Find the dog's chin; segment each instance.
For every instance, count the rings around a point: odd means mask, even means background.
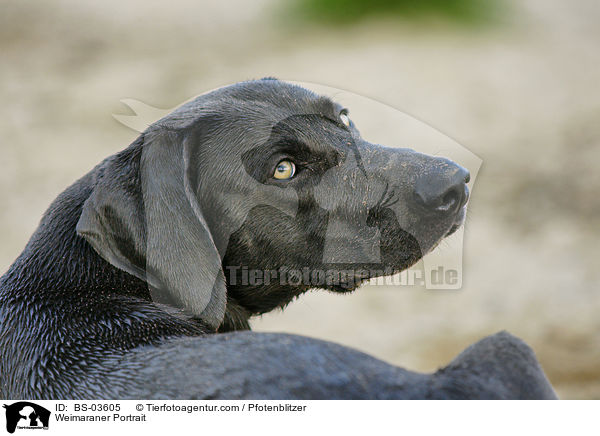
[[[334,285],[328,286],[324,288],[325,290],[333,292],[337,294],[341,294],[350,293],[354,292],[356,289],[362,285],[362,283],[360,283],[360,284],[344,286],[345,285]]]
[[[336,268],[332,268],[329,264],[326,269],[337,269],[341,272],[347,273],[354,270],[363,273],[358,275],[351,274],[345,275],[343,279],[339,280],[335,283],[328,283],[317,287],[337,293],[351,293],[372,279],[396,275],[409,268],[419,261],[422,257],[421,253],[408,253],[402,252],[402,254],[396,254],[395,259],[386,259],[388,262],[373,264],[347,264],[341,265]]]

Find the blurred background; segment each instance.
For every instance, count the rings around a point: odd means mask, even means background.
[[[110,114],[130,112],[118,101],[134,97],[158,108],[171,108],[199,93],[241,80],[269,76],[336,87],[380,101],[414,117],[454,139],[484,160],[472,196],[465,230],[463,288],[457,291],[434,291],[367,286],[343,297],[315,290],[281,311],[253,321],[255,330],[294,332],[346,344],[412,370],[431,371],[445,364],[470,343],[499,330],[507,330],[531,344],[561,398],[600,398],[600,29],[600,4],[595,0],[559,1],[398,0],[354,1],[329,0],[171,1],[166,5],[156,0],[85,2],[62,0],[27,2],[12,0],[2,2],[0,18],[0,164],[0,269],[3,273],[22,249],[49,203],[65,188],[107,156],[127,146],[138,134],[115,120]],[[387,136],[395,135],[403,145],[402,132],[386,124]]]

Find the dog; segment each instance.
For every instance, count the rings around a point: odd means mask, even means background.
[[[56,198],[22,253],[0,281],[0,398],[231,398],[369,398],[436,397],[425,390],[426,376],[405,372],[351,350],[307,338],[249,333],[249,318],[283,307],[312,287],[338,292],[350,292],[372,277],[395,274],[411,266],[464,223],[470,173],[452,161],[405,149],[387,148],[362,139],[346,108],[296,85],[269,78],[236,84],[202,95],[153,124],[126,149],[108,158]],[[518,396],[552,397],[553,391],[535,360],[529,353],[522,366],[536,375],[527,382],[509,383],[516,391],[499,386],[449,393],[447,397]],[[234,365],[242,379],[269,379],[270,387],[245,391],[230,375]],[[289,359],[314,367],[323,359],[318,375],[290,370]],[[502,350],[527,347],[501,336]],[[421,390],[400,387],[409,373]],[[332,356],[346,359],[333,365]]]

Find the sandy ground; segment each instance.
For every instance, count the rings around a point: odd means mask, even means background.
[[[84,3],[68,0],[31,2],[5,1],[0,20],[0,163],[0,270],[5,270],[20,252],[52,198],[106,156],[123,148],[135,138],[135,132],[116,122],[110,114],[128,112],[119,100],[132,97],[162,108],[172,107],[198,93],[239,80],[267,76],[330,85],[378,100],[411,115],[451,137],[484,160],[475,186],[465,231],[463,289],[456,291],[431,291],[370,286],[344,297],[315,291],[289,306],[284,312],[267,315],[253,323],[255,330],[294,332],[344,343],[410,369],[434,371],[479,337],[505,329],[531,343],[561,398],[600,398],[600,199],[600,86],[600,4],[594,0],[513,2],[510,13],[492,28],[477,30],[383,20],[339,29],[318,29],[286,25],[275,12],[281,6],[269,0],[250,2],[170,2],[167,10],[157,1]],[[388,125],[379,127],[403,143],[403,133]]]

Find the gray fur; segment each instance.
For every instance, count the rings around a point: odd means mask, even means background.
[[[250,317],[283,307],[314,286],[342,293],[353,290],[367,279],[407,269],[463,223],[468,193],[469,172],[451,161],[401,149],[386,148],[363,140],[353,123],[341,122],[342,107],[305,89],[272,79],[239,83],[201,96],[154,124],[124,151],[106,159],[65,191],[53,202],[21,255],[0,280],[0,397],[11,398],[373,398],[554,398],[554,393],[529,347],[503,333],[472,346],[446,368],[432,375],[412,373],[336,344],[296,336],[248,333]],[[356,269],[341,282],[320,284],[283,282],[243,284],[223,272],[230,266],[289,270]],[[297,177],[277,181],[273,176],[273,166],[281,159],[294,159],[299,169]]]

